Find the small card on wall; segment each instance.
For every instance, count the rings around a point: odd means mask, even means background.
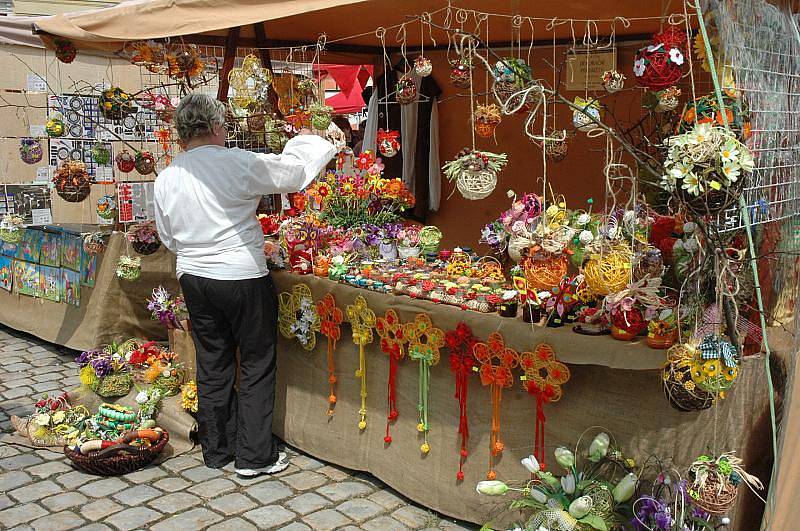
[[[154,204],[153,200],[154,192],[154,182],[143,182],[135,183],[119,183],[117,187],[119,222],[124,223],[152,220],[154,217]]]

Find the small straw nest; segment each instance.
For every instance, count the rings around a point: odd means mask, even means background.
[[[591,255],[584,266],[584,278],[590,290],[598,295],[607,295],[618,292],[625,288],[630,281],[630,272],[633,255],[631,249],[625,244],[619,243],[608,249]]]
[[[697,386],[692,379],[692,361],[694,357],[693,349],[685,344],[678,344],[670,348],[667,352],[667,362],[662,371],[662,382],[665,395],[671,406],[680,411],[697,411],[710,408],[715,403],[715,397]]]
[[[544,142],[544,148],[545,156],[550,160],[556,162],[562,161],[566,156],[568,152],[568,144],[566,140],[552,140],[546,139]],[[555,132],[550,132],[547,136],[554,136]]]
[[[734,485],[726,478],[721,477],[718,473],[711,472],[708,476],[703,485],[696,490],[698,497],[692,499],[692,503],[696,506],[712,515],[717,515],[719,516],[727,514],[734,505],[738,492],[738,487]]]

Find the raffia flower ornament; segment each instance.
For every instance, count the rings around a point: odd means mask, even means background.
[[[361,407],[359,411],[359,419],[358,427],[362,430],[366,428],[366,398],[367,394],[366,383],[366,363],[364,347],[373,342],[373,329],[376,325],[376,317],[374,311],[369,308],[364,297],[359,295],[352,305],[348,305],[346,310],[348,319],[351,325],[353,342],[359,346],[359,368],[356,372],[356,377],[361,378]]]
[[[290,292],[282,292],[279,297],[279,332],[288,339],[296,338],[303,348],[308,351],[313,350],[316,345],[316,332],[320,331],[320,319],[309,287],[305,284],[296,284]]]

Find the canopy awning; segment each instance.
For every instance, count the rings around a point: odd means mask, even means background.
[[[40,38],[33,34],[31,30],[35,21],[41,19],[41,17],[9,16],[0,16],[0,44],[6,44],[19,45],[42,48],[43,44]]]

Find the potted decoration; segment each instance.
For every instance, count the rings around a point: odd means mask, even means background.
[[[120,152],[119,152],[115,158],[116,165],[119,170],[124,173],[130,173],[135,169],[136,165],[136,160],[135,156],[130,153],[127,149],[124,149]]]
[[[56,191],[61,198],[69,202],[80,202],[86,199],[89,195],[91,191],[91,180],[85,165],[83,162],[70,160],[59,166],[54,175],[52,181]]]
[[[651,348],[658,349],[668,349],[678,340],[678,330],[677,323],[674,312],[670,307],[661,311],[658,317],[652,320],[648,323],[647,345]]]
[[[500,316],[507,317],[516,317],[518,312],[518,294],[516,290],[504,290],[500,296],[500,301],[498,307],[498,312]]]
[[[593,307],[582,307],[578,314],[578,322],[572,329],[577,333],[587,335],[601,335],[610,333],[608,320],[606,315],[601,309]]]
[[[96,164],[104,166],[109,164],[111,160],[111,148],[110,144],[104,143],[97,143],[93,145],[91,150],[92,158]]]
[[[411,225],[402,228],[398,232],[398,252],[399,258],[404,259],[419,256],[420,252],[419,242],[420,226]]]
[[[43,157],[43,149],[41,144],[37,139],[31,138],[22,138],[20,141],[19,151],[21,160],[27,164],[35,164],[41,161]]]
[[[393,261],[398,258],[397,241],[398,234],[402,227],[399,223],[390,223],[378,228],[376,236],[378,240],[378,250],[381,257],[382,258],[387,261]]]
[[[50,117],[46,123],[45,128],[46,133],[50,137],[63,137],[66,131],[64,122],[63,117],[60,113],[56,113]]]
[[[407,105],[416,101],[418,96],[418,91],[415,80],[408,75],[403,75],[396,84],[396,90],[395,97],[397,102],[402,105]]]
[[[665,304],[659,294],[661,287],[661,278],[645,278],[630,284],[624,289],[607,296],[604,303],[609,314],[612,326],[612,336],[619,340],[632,340],[646,329],[648,321],[654,317],[659,308],[663,308]]]
[[[427,58],[421,55],[415,59],[414,66],[414,70],[416,75],[420,77],[426,77],[432,74],[433,67],[431,61]]]
[[[134,101],[129,94],[118,87],[112,87],[102,91],[98,101],[98,106],[101,113],[107,120],[121,120],[136,111],[136,107],[134,105]]]
[[[458,153],[457,158],[446,163],[443,167],[443,172],[450,182],[455,182],[458,189],[462,196],[470,200],[479,200],[488,197],[495,189],[497,182],[497,175],[507,164],[507,154],[497,154],[489,152],[474,151],[469,148],[465,148]]]
[[[105,250],[106,246],[105,236],[101,232],[87,233],[83,239],[83,248],[88,255],[97,255],[101,253]]]
[[[378,150],[383,156],[391,158],[398,154],[401,148],[399,140],[400,136],[400,132],[393,130],[389,130],[379,129],[377,135]]]
[[[663,43],[657,43],[640,49],[636,55],[633,68],[636,80],[640,85],[653,90],[661,90],[676,84],[681,78],[683,74],[682,69],[684,62],[684,57],[680,49],[676,47],[667,48]]]
[[[118,260],[116,271],[117,277],[127,281],[134,282],[140,279],[141,273],[141,258],[122,255]]]
[[[101,219],[110,220],[115,218],[117,214],[117,209],[116,200],[113,196],[105,195],[98,199],[96,209],[97,214]]]
[[[130,391],[133,385],[133,378],[129,371],[126,360],[116,352],[104,350],[91,350],[82,352],[75,360],[80,368],[80,377],[81,383],[103,398],[114,398],[126,396]]]
[[[602,78],[602,83],[605,90],[610,93],[618,92],[624,88],[624,82],[627,78],[623,74],[615,70],[604,71]]]
[[[730,131],[707,124],[698,124],[693,127],[691,131],[673,136],[667,140],[668,154],[664,166],[664,174],[660,183],[662,188],[673,193],[693,212],[698,215],[713,215],[728,207],[738,198],[744,183],[744,175],[752,171],[755,165],[753,156],[748,148],[738,140]]]
[[[55,55],[58,60],[66,64],[72,63],[76,57],[77,53],[76,47],[69,40],[61,38],[56,38],[53,43],[55,47]]]
[[[133,225],[126,235],[133,248],[138,254],[145,255],[149,255],[154,253],[160,248],[161,244],[155,224],[152,220],[145,222]]]
[[[140,151],[136,153],[135,158],[134,166],[138,173],[142,175],[148,175],[154,173],[156,164],[156,161],[154,155],[148,151]]]
[[[16,244],[22,241],[25,230],[24,227],[24,221],[21,216],[14,214],[5,214],[0,222],[0,241],[1,241],[11,244]]]
[[[474,128],[477,135],[484,138],[489,138],[493,136],[496,128],[502,121],[500,108],[495,103],[485,105],[478,104],[474,114],[475,119],[474,124]]]
[[[311,114],[311,123],[313,128],[317,130],[324,131],[328,128],[331,123],[332,119],[331,115],[333,108],[321,102],[315,102],[308,107]]]

